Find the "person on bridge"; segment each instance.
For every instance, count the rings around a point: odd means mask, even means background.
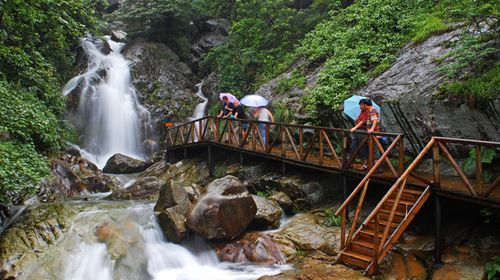
[[[234,107],[233,103],[229,102],[229,100],[227,96],[223,96],[222,99],[223,105],[222,103],[222,108],[217,118],[227,118],[231,116],[233,112]]]
[[[233,119],[235,119],[246,120],[247,118],[243,107],[237,99],[236,98],[233,102],[233,111],[231,117]],[[248,123],[244,121],[240,122],[242,130],[242,139],[244,139],[246,138],[246,134],[248,130],[249,126],[249,123]]]
[[[351,134],[358,129],[362,129],[367,131],[367,133],[378,132],[380,131],[380,115],[377,109],[373,105],[369,98],[359,100],[359,104],[361,112],[356,121],[356,125],[350,129]],[[353,134],[352,141],[349,150],[349,155],[352,155],[359,145],[365,136],[362,134]],[[368,167],[367,162],[368,150],[368,146],[366,143],[360,151],[360,157],[364,160],[362,170],[367,170]],[[377,149],[374,149],[376,157],[378,154]]]
[[[253,112],[253,116],[255,120],[259,121],[259,125],[258,123],[260,135],[262,136],[262,140],[265,145],[266,143],[266,138],[267,140],[266,133],[266,124],[260,122],[274,122],[274,117],[270,111],[264,107],[259,107]]]

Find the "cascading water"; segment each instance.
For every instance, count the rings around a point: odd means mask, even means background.
[[[98,202],[89,205],[87,209],[78,214],[73,220],[68,232],[59,241],[30,264],[23,268],[24,272],[18,279],[56,279],[79,280],[146,279],[210,280],[255,279],[263,275],[272,275],[289,266],[266,266],[225,263],[219,262],[215,253],[207,243],[200,238],[196,237],[180,245],[168,242],[164,237],[153,213],[153,204],[149,204],[129,202]]]
[[[90,37],[82,39],[82,46],[88,58],[88,67],[86,72],[71,79],[62,90],[65,96],[71,93],[79,94],[78,106],[71,118],[75,126],[82,136],[83,155],[102,169],[111,156],[118,153],[140,159],[145,159],[147,150],[155,149],[154,132],[149,111],[139,104],[135,89],[131,82],[129,64],[120,52],[124,44],[115,42],[108,37],[106,39],[109,46],[109,54],[102,53],[99,47],[100,41]]]
[[[206,113],[206,107],[208,103],[208,98],[203,94],[202,90],[203,82],[202,82],[195,85],[199,88],[198,89],[196,95],[202,99],[203,101],[196,106],[192,116],[189,120],[194,120],[199,119],[205,117]],[[200,127],[200,122],[196,122],[195,125],[195,131],[199,131]],[[198,136],[196,133],[194,136],[196,141],[198,140]]]

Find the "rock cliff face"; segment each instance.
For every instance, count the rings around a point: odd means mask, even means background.
[[[192,110],[199,99],[196,95],[196,78],[191,69],[186,63],[181,62],[179,56],[163,43],[148,42],[142,40],[138,40],[129,44],[124,51],[124,56],[132,62],[131,67],[133,78],[133,83],[138,91],[143,103],[151,112],[156,123],[164,121],[183,121],[192,114]]]
[[[368,85],[354,93],[372,98],[382,104],[382,117],[386,131],[403,132],[414,153],[420,150],[426,143],[431,136],[442,136],[500,141],[500,98],[489,102],[478,108],[470,107],[467,102],[445,99],[438,96],[437,92],[441,84],[448,78],[438,70],[440,65],[438,61],[451,51],[448,43],[458,39],[460,31],[456,30],[442,35],[432,37],[419,45],[408,45],[402,49],[392,67],[379,76],[369,82]]]

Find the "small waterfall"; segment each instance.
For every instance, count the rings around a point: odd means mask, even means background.
[[[208,98],[203,94],[202,90],[203,82],[196,84],[198,88],[196,95],[202,99],[203,101],[196,106],[192,116],[189,120],[194,120],[202,118],[206,116],[206,107],[208,103]],[[195,127],[196,131],[200,131],[199,130],[200,123],[198,121],[196,124],[195,122]],[[195,141],[199,140],[198,139],[198,135],[195,135]]]
[[[88,66],[86,72],[71,79],[63,89],[63,95],[78,94],[78,104],[71,116],[72,121],[82,137],[80,144],[84,150],[83,155],[102,169],[111,155],[118,153],[140,159],[145,159],[148,150],[156,148],[153,125],[149,111],[139,104],[136,91],[131,82],[130,73],[128,62],[120,52],[125,44],[115,42],[106,36],[106,43],[88,36],[81,41],[82,46],[88,58]],[[102,48],[109,50],[108,54],[101,52]]]
[[[170,243],[165,238],[153,212],[153,204],[146,204],[131,202],[98,202],[89,205],[89,207],[75,216],[67,233],[55,244],[38,257],[23,267],[23,274],[17,279],[63,279],[68,280],[101,279],[105,280],[118,279],[142,280],[147,279],[200,280],[198,279],[217,280],[256,279],[263,275],[271,275],[279,273],[282,269],[289,269],[287,265],[277,266],[257,265],[219,262],[215,252],[209,244],[201,238],[197,236],[181,244]]]

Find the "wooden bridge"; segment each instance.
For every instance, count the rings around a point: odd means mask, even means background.
[[[355,175],[362,178],[360,182],[336,212],[336,216],[341,216],[341,249],[336,261],[363,269],[367,275],[377,272],[378,266],[432,194],[435,196],[436,216],[436,240],[435,261],[440,263],[440,238],[441,216],[440,195],[495,207],[500,207],[500,172],[491,159],[500,154],[500,142],[494,142],[437,137],[433,137],[416,158],[411,163],[405,162],[404,135],[396,133],[378,133],[354,132],[362,136],[361,144],[349,154],[348,148],[352,134],[349,130],[336,128],[266,122],[206,117],[172,127],[167,128],[166,143],[168,153],[181,149],[186,157],[187,148],[203,146],[207,146],[210,175],[213,171],[212,148],[213,146],[281,161],[283,173],[287,164],[326,171]],[[370,181],[383,182],[392,186],[364,221],[359,221]],[[361,170],[362,164],[355,162],[363,151],[367,152],[367,170]],[[350,227],[347,226],[348,215],[347,206],[356,202],[354,214],[350,220]],[[462,165],[469,167],[465,171]]]

